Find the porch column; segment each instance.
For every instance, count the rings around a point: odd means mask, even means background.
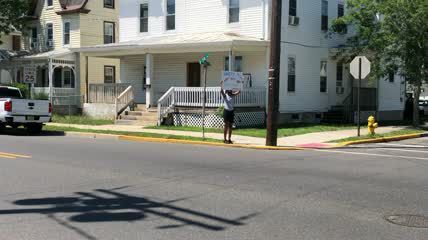
[[[151,54],[146,54],[146,62],[145,60],[146,66],[146,86],[145,90],[146,96],[146,107],[147,109],[151,107],[152,105],[152,88],[151,83],[152,85],[151,79],[152,81],[153,67],[153,55]]]
[[[53,96],[53,72],[52,59],[49,59],[48,62],[48,71],[49,87],[49,99],[52,104]]]
[[[234,66],[234,54],[232,48],[230,48],[229,53],[229,71],[235,71]]]

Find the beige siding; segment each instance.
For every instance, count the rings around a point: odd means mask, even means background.
[[[60,7],[59,1],[53,1],[53,7],[47,7],[46,1],[39,1],[39,4],[37,8],[36,13],[39,17],[39,19],[32,22],[30,26],[34,27],[35,26],[38,28],[39,42],[41,46],[40,50],[44,51],[48,50],[46,47],[46,35],[47,37],[46,28],[46,24],[51,23],[53,24],[54,37],[53,38],[54,45],[54,49],[60,49],[66,47],[80,47],[81,42],[80,35],[80,23],[79,14],[75,14],[59,15],[56,12],[61,10],[61,5]],[[70,37],[70,43],[68,46],[64,46],[63,42],[63,28],[65,22],[70,22],[71,26]],[[29,37],[26,37],[24,41],[24,47],[29,50],[29,45],[30,41]],[[28,36],[32,36],[29,32]]]
[[[93,0],[88,2],[85,8],[90,9],[89,14],[81,14],[81,46],[88,46],[104,44],[104,22],[106,21],[115,23],[116,31],[115,29],[116,38],[117,42],[119,38],[119,25],[118,21],[119,13],[119,5],[117,0],[115,9],[105,8],[102,0]]]
[[[12,49],[12,36],[2,36],[0,40],[1,40],[2,44],[0,44],[0,49],[4,49],[8,50]]]

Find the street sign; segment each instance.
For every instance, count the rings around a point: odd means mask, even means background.
[[[358,56],[354,58],[350,65],[350,72],[352,76],[356,79],[359,79],[360,77],[360,58],[361,60],[361,79],[365,79],[367,77],[371,70],[371,64],[369,60],[364,56]]]
[[[224,90],[228,90],[239,91],[243,89],[243,87],[245,80],[243,73],[241,72],[223,71],[222,78],[223,88]]]
[[[357,132],[357,136],[360,137],[361,133],[361,99],[361,81],[367,77],[371,70],[371,64],[369,60],[364,56],[358,56],[351,62],[350,67],[350,72],[353,77],[358,80],[357,102],[357,124],[358,128]]]
[[[37,68],[35,67],[24,67],[24,77],[23,82],[26,83],[31,84],[35,84],[37,79]]]

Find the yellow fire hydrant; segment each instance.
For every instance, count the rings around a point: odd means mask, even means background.
[[[373,116],[370,116],[368,119],[368,128],[369,134],[373,135],[375,134],[375,130],[378,126],[378,124]]]

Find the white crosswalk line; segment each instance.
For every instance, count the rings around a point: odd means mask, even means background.
[[[390,146],[405,147],[420,148],[428,148],[428,146],[418,145],[409,145],[401,144],[385,143],[379,143],[378,145]]]
[[[428,160],[428,158],[416,157],[407,156],[393,155],[383,154],[369,153],[353,152],[334,150],[315,149],[312,150],[315,151],[332,153],[344,154],[355,155],[376,156],[381,157],[385,157],[398,158],[405,159],[422,160]]]
[[[409,152],[420,153],[424,153],[428,154],[428,151],[424,151],[414,150],[408,149],[392,148],[376,148],[379,149],[391,151],[396,151]]]

